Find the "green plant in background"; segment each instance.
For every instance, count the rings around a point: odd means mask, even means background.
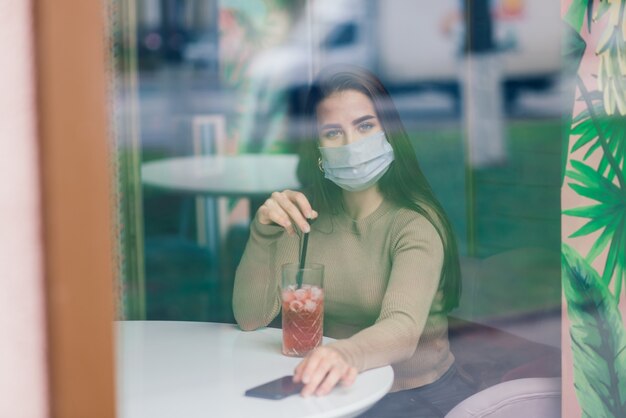
[[[608,23],[595,51],[600,60],[597,76],[597,90],[590,92],[579,76],[575,77],[581,100],[585,103],[585,108],[573,119],[565,136],[569,142],[569,135],[580,135],[569,152],[570,169],[564,174],[574,182],[568,182],[568,186],[579,195],[596,202],[591,205],[563,210],[564,215],[586,218],[587,222],[569,238],[598,234],[585,259],[568,245],[563,245],[563,284],[571,325],[570,332],[574,362],[574,376],[577,395],[585,417],[626,417],[626,335],[622,318],[617,308],[626,274],[626,185],[624,169],[624,159],[626,152],[626,0],[573,0],[564,20],[576,31],[564,42],[566,54],[578,57],[577,68],[584,49],[584,41],[579,34],[587,17],[588,32],[592,30],[592,23],[603,17],[608,18]],[[590,265],[606,250],[607,257],[601,275]],[[587,146],[586,152],[580,160],[572,158],[572,153],[577,152]],[[590,160],[599,161],[596,167],[590,164]]]

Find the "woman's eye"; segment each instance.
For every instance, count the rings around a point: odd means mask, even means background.
[[[359,125],[359,131],[362,132],[366,132],[372,129],[374,126],[372,123],[366,122]]]
[[[328,139],[336,138],[336,137],[340,135],[340,131],[338,130],[330,130],[325,132],[324,132],[323,136]]]

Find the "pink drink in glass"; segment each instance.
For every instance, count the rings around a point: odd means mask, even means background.
[[[323,289],[317,286],[313,285],[304,284],[299,290],[296,285],[290,285],[282,289],[282,314],[283,346],[282,351],[284,355],[298,357],[302,357],[315,348],[321,345],[323,330],[323,306],[324,298]]]

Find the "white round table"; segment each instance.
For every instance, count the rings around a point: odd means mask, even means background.
[[[220,207],[214,197],[249,198],[249,220],[251,221],[259,208],[272,192],[288,189],[297,190],[301,187],[296,175],[298,155],[241,154],[240,155],[210,155],[169,158],[147,162],[141,165],[142,183],[151,187],[173,193],[190,195],[206,198],[202,203],[204,210],[199,210],[198,215],[201,220],[198,225],[199,235],[207,238],[199,240],[210,249],[211,265],[216,269],[220,261],[220,244],[226,233],[227,202],[222,202]]]
[[[300,185],[296,177],[296,169],[299,157],[294,155],[243,154],[231,156],[215,155],[172,158],[153,161],[142,164],[141,171],[142,182],[147,185],[172,191],[208,196],[233,197],[266,198],[273,192],[288,189],[298,189]]]
[[[390,366],[366,371],[358,376],[354,385],[348,388],[337,387],[327,396],[306,398],[296,395],[280,400],[268,400],[243,396],[247,389],[286,375],[291,375],[301,359],[287,357],[281,354],[281,330],[269,328],[244,333],[236,325],[194,322],[122,321],[117,323],[118,339],[118,415],[122,418],[187,418],[252,417],[256,418],[341,417],[355,416],[369,408],[387,393],[393,383],[393,372]],[[333,340],[325,338],[325,343]]]

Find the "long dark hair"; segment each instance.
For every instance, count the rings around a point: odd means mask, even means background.
[[[420,168],[413,148],[389,93],[377,77],[369,71],[353,66],[329,67],[321,73],[311,87],[305,106],[305,113],[308,117],[307,132],[301,147],[298,177],[307,190],[313,205],[317,210],[338,213],[343,203],[342,190],[332,182],[326,179],[318,166],[318,160],[321,156],[318,147],[318,138],[316,122],[316,110],[319,103],[331,94],[348,90],[355,90],[364,94],[371,99],[387,139],[394,151],[394,160],[385,174],[379,181],[379,189],[385,199],[399,206],[418,212],[431,222],[436,229],[442,241],[444,250],[444,259],[439,288],[444,292],[444,310],[448,312],[458,306],[461,288],[460,270],[457,245],[450,222]]]

